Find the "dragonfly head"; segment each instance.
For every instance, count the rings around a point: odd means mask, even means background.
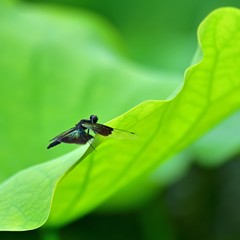
[[[90,117],[90,121],[93,123],[97,123],[98,119],[99,118],[95,115],[91,115]]]

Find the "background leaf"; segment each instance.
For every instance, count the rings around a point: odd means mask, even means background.
[[[1,95],[0,111],[1,115],[0,124],[1,135],[0,140],[1,148],[0,155],[1,161],[0,182],[20,170],[56,157],[68,152],[77,147],[66,145],[51,151],[46,150],[47,141],[57,134],[69,128],[82,118],[86,118],[92,114],[98,114],[101,122],[119,115],[140,102],[148,99],[167,98],[179,84],[180,80],[176,74],[158,72],[145,69],[123,58],[123,45],[114,29],[103,19],[85,11],[79,11],[54,7],[39,6],[39,8],[27,5],[5,5],[1,2],[0,9],[0,67],[1,79],[0,83]]]

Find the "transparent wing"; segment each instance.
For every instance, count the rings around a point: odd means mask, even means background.
[[[114,128],[112,134],[111,133],[110,137],[118,139],[136,139],[137,137],[137,135],[135,133],[125,130]]]

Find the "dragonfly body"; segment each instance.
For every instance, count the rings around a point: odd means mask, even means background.
[[[85,130],[89,133],[89,130],[92,130],[95,134],[99,134],[103,136],[107,136],[111,134],[114,129],[108,126],[102,124],[98,124],[97,121],[98,121],[98,117],[96,115],[92,115],[91,114],[90,119],[82,119],[76,126]]]
[[[89,142],[93,138],[95,138],[89,133],[91,129],[95,134],[99,134],[103,136],[108,136],[112,134],[112,132],[116,130],[119,131],[130,134],[134,134],[134,133],[123,130],[113,128],[102,124],[98,124],[97,121],[98,121],[98,117],[96,115],[92,115],[91,114],[90,119],[83,119],[78,122],[74,127],[62,133],[50,140],[52,142],[48,145],[48,149],[57,145],[63,142],[64,143],[87,144],[85,143]]]

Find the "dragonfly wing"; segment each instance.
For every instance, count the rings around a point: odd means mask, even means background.
[[[102,124],[94,123],[93,123],[86,122],[82,123],[82,126],[93,131],[94,133],[99,134],[105,136],[107,136],[111,134],[113,130],[114,129],[110,127]]]
[[[66,135],[63,138],[62,137],[60,141],[65,143],[69,143],[84,144],[88,142],[89,140],[93,138],[93,136],[87,133],[83,130],[75,130]]]
[[[75,130],[77,129],[74,127],[70,129],[66,131],[65,131],[62,133],[58,135],[49,141],[60,140],[68,134],[69,134]]]
[[[57,145],[61,143],[61,142],[68,143],[82,144],[86,144],[87,142],[93,138],[93,136],[87,133],[82,129],[79,129],[73,128],[59,135],[53,139],[52,139],[50,144],[48,145],[48,149]]]
[[[125,140],[136,139],[137,137],[137,135],[135,133],[125,130],[114,128],[111,136],[112,138],[121,139],[127,139]]]

